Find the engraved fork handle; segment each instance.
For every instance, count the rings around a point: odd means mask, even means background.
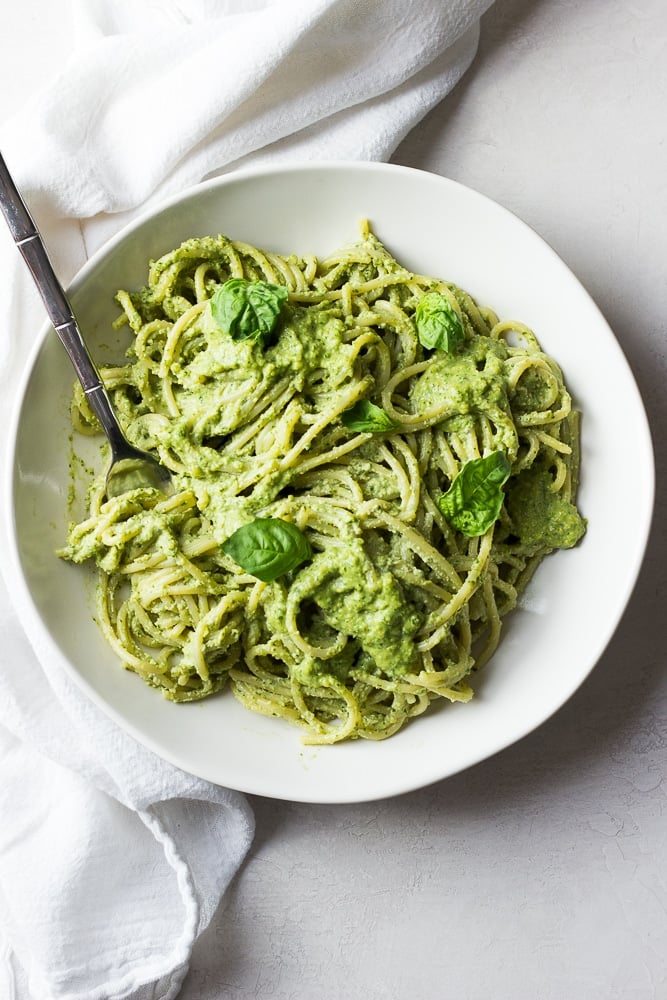
[[[122,450],[126,443],[107,393],[80,331],[68,299],[52,265],[38,229],[0,153],[0,207],[16,245],[29,268],[52,324],[71,360],[92,409],[98,418],[110,442],[113,451]]]

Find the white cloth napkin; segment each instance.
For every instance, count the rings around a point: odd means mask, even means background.
[[[475,55],[479,19],[490,0],[155,0],[78,0],[73,7],[75,35],[71,57],[56,78],[0,129],[0,147],[42,230],[61,278],[68,282],[90,253],[138,211],[204,177],[266,159],[387,159],[408,131],[452,89]],[[188,776],[146,751],[93,706],[41,650],[31,647],[14,615],[6,588],[0,587],[0,916],[5,935],[0,951],[0,996],[19,1000],[155,1000],[178,995],[196,938],[206,926],[252,841],[253,817],[243,796]],[[0,420],[6,428],[14,388],[43,315],[39,300],[4,226],[0,226]],[[6,470],[5,440],[1,440],[0,457]]]

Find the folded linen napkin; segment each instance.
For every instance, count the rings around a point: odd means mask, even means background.
[[[0,128],[0,149],[32,209],[63,280],[68,281],[90,253],[137,212],[192,183],[246,163],[285,159],[387,159],[408,131],[454,86],[475,55],[479,18],[492,0],[261,0],[78,0],[73,7],[76,46],[59,75]],[[31,647],[13,613],[6,587],[0,586],[0,918],[6,937],[0,944],[0,996],[68,1000],[171,998],[179,993],[196,936],[205,928],[251,842],[254,822],[243,796],[186,775],[140,746],[86,699],[40,648]],[[14,388],[43,315],[41,305],[8,234],[0,226],[0,419],[6,427]],[[0,441],[0,457],[6,470],[5,441]]]

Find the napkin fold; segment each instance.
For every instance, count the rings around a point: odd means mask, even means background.
[[[243,166],[283,160],[388,159],[409,130],[451,90],[475,56],[479,19],[492,0],[235,0],[79,0],[73,4],[74,46],[63,69],[0,128],[0,149],[32,209],[62,280],[67,283],[94,250],[140,211],[202,179]],[[22,1000],[166,1000],[178,996],[196,939],[207,925],[253,840],[253,814],[242,795],[187,775],[140,746],[85,697],[40,648],[27,639],[11,607],[9,577],[0,592],[0,996]],[[0,226],[0,420],[7,427],[15,388],[44,313],[9,235]],[[0,439],[0,460],[7,475],[6,441]],[[1,553],[6,552],[8,523],[4,518]]]

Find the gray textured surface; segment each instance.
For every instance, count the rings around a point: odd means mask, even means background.
[[[457,90],[403,143],[394,160],[455,178],[502,202],[545,237],[586,285],[611,324],[635,373],[653,427],[658,465],[656,518],[643,571],[626,615],[598,667],[572,700],[534,734],[480,766],[422,791],[392,800],[348,807],[316,807],[254,799],[258,837],[213,924],[198,945],[183,1000],[313,1000],[432,1000],[660,1000],[667,997],[667,682],[665,674],[665,483],[664,460],[667,300],[667,7],[664,0],[498,0],[483,21],[479,57]],[[4,78],[15,72],[27,79],[24,51],[3,42]],[[29,32],[37,25],[39,3],[34,0],[14,20]],[[619,542],[632,511],[618,511]],[[619,456],[619,475],[632,475],[627,456]]]

